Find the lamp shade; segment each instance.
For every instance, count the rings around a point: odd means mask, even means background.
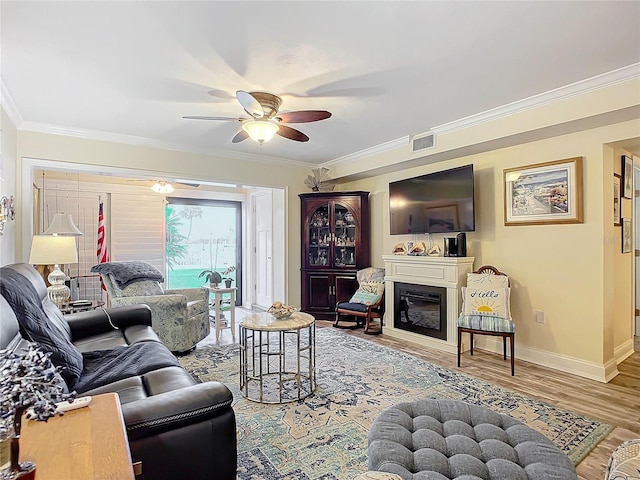
[[[271,140],[275,134],[279,130],[279,126],[274,122],[266,120],[251,120],[243,123],[242,127],[244,131],[246,131],[252,139],[262,144],[263,142]]]
[[[55,235],[37,235],[33,237],[29,262],[30,264],[35,265],[66,264],[77,263],[78,259],[76,247],[76,241],[73,236]]]
[[[42,233],[45,235],[69,235],[74,236],[83,234],[77,227],[73,221],[71,214],[58,213],[54,215],[52,220],[49,226],[45,232]]]

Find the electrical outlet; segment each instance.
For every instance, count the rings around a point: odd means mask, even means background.
[[[537,310],[536,313],[536,322],[539,323],[544,324],[545,322],[545,315],[543,310]]]

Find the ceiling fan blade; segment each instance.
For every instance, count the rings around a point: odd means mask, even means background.
[[[264,111],[262,106],[255,97],[245,91],[239,90],[236,92],[236,96],[239,102],[248,114],[255,118],[262,118],[264,115]]]
[[[201,185],[198,183],[193,183],[187,182],[175,181],[174,183],[178,184],[195,188],[197,188]]]
[[[246,131],[242,130],[241,130],[233,137],[232,142],[233,143],[239,143],[243,141],[249,137],[248,133]]]
[[[301,142],[305,142],[309,141],[309,137],[303,133],[293,128],[280,124],[279,129],[276,133],[281,136],[295,141]]]
[[[331,117],[332,115],[329,111],[312,110],[305,111],[297,111],[280,113],[276,116],[280,118],[282,122],[289,123],[305,123],[318,121],[326,119]]]
[[[241,119],[236,117],[222,117],[200,116],[183,116],[182,118],[186,119],[207,120],[224,120],[241,121]]]

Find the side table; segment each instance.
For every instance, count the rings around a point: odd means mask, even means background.
[[[117,393],[94,395],[89,406],[66,412],[63,416],[56,416],[45,422],[30,420],[23,421],[20,444],[20,461],[30,461],[36,464],[36,479],[94,480],[134,480],[134,474],[127,437]]]
[[[284,319],[278,319],[268,312],[262,312],[245,316],[240,323],[240,393],[247,399],[262,403],[284,403],[300,400],[312,394],[316,388],[315,353],[315,318],[308,313],[297,312]]]
[[[216,341],[220,341],[220,333],[222,329],[231,328],[232,337],[235,341],[235,313],[236,293],[237,287],[232,287],[226,288],[222,287],[218,288],[211,287],[207,287],[210,292],[214,294],[215,323],[216,325]],[[225,294],[230,294],[230,310],[231,324],[223,328],[221,318],[222,318],[221,305]]]

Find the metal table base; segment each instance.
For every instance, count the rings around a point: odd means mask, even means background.
[[[258,313],[245,318],[240,325],[240,392],[246,398],[256,402],[277,404],[301,400],[312,394],[316,388],[315,355],[315,321],[311,315],[297,313],[285,320],[279,320],[267,313]]]

